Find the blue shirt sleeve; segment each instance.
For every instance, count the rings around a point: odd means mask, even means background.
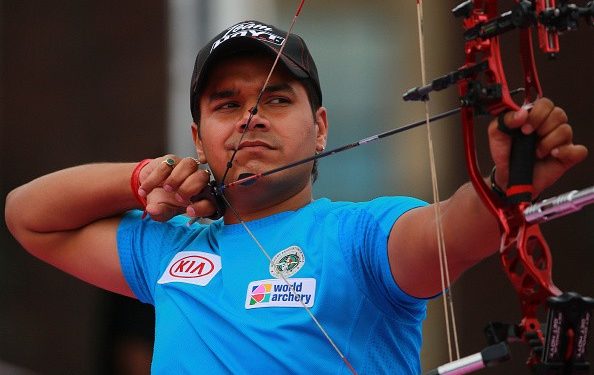
[[[149,219],[141,219],[142,212],[134,210],[127,213],[122,217],[117,234],[117,245],[122,270],[125,278],[135,295],[141,302],[154,304],[154,288],[165,266],[162,262],[167,262],[171,254],[175,253],[192,238],[187,236],[193,231],[186,226],[187,218],[178,216],[165,223],[159,222]],[[194,233],[199,232],[193,224]]]
[[[352,273],[363,292],[379,309],[392,316],[394,311],[398,310],[400,317],[403,311],[408,318],[415,320],[424,319],[425,314],[426,300],[414,297],[407,294],[399,287],[393,278],[388,258],[388,250],[387,245],[391,229],[400,216],[412,209],[428,205],[427,203],[417,199],[408,197],[381,197],[368,202],[355,204],[348,215],[344,215],[341,221],[340,232],[341,245],[345,251],[346,260],[352,269]]]

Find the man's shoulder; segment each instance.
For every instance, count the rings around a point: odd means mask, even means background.
[[[321,222],[330,219],[334,219],[340,221],[341,225],[346,225],[350,223],[354,225],[358,225],[376,223],[386,231],[390,229],[396,220],[407,212],[416,208],[425,206],[428,204],[420,199],[404,196],[381,196],[368,201],[357,202],[341,201],[332,201],[325,198],[316,200],[310,204],[312,212],[317,222]]]
[[[143,217],[142,211],[133,210],[128,212],[122,216],[118,229],[118,238],[134,238],[139,241],[145,246],[152,244],[159,246],[163,245],[169,241],[179,243],[184,238],[195,237],[209,228],[209,224],[200,222],[190,223],[190,218],[183,215],[176,216],[165,222],[161,222],[153,220],[148,217]]]
[[[323,212],[347,213],[358,210],[374,212],[372,211],[397,210],[407,210],[411,208],[421,207],[427,205],[427,203],[419,199],[406,196],[382,196],[366,201],[355,202],[349,201],[334,201],[327,198],[323,198],[315,200],[309,205],[314,211]]]

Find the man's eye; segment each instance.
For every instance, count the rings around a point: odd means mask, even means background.
[[[216,110],[222,110],[231,109],[239,107],[239,106],[237,103],[233,102],[228,102],[226,103],[221,104],[217,106],[216,105]]]
[[[274,98],[270,98],[267,103],[269,104],[276,105],[282,104],[286,104],[290,103],[290,100],[288,98],[284,97],[272,97]]]

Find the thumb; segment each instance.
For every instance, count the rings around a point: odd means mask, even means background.
[[[161,222],[165,222],[176,216],[185,212],[183,208],[165,203],[161,202],[159,203],[151,203],[146,206],[146,212],[150,215],[151,219],[157,221]]]
[[[529,113],[527,108],[523,107],[516,111],[512,111],[508,112],[503,115],[503,123],[498,125],[501,126],[505,129],[498,128],[504,134],[507,126],[508,129],[515,129],[520,128],[522,133],[527,135],[532,133],[535,129],[528,121],[529,117]]]

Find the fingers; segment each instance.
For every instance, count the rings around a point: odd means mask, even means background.
[[[200,170],[195,172],[184,178],[180,185],[176,182],[164,186],[165,190],[172,192],[175,192],[175,196],[178,202],[183,203],[189,203],[192,196],[196,195],[196,193],[202,191],[208,184],[210,180],[210,174],[208,170]]]
[[[509,129],[521,129],[522,134],[529,134],[536,132],[538,139],[536,151],[537,162],[535,166],[534,180],[533,184],[537,191],[541,191],[549,186],[560,177],[569,169],[586,158],[588,151],[586,147],[573,144],[573,129],[568,123],[568,117],[564,111],[547,98],[541,98],[534,102],[530,110],[523,108],[517,111],[506,113],[503,117],[503,122]],[[498,129],[497,122],[493,121],[489,128],[489,137],[492,156],[495,163],[498,175],[496,177],[497,182],[507,183],[507,172],[511,142],[511,138],[504,132]]]
[[[576,145],[570,144],[558,147],[554,157],[549,157],[538,162],[535,166],[535,176],[541,176],[541,178],[535,179],[534,184],[536,191],[541,192],[560,178],[566,171],[586,158],[588,153],[587,148],[582,145]]]
[[[512,111],[505,113],[503,122],[508,128],[512,129],[521,128],[522,133],[529,134],[538,129],[550,118],[552,112],[555,110],[556,112],[554,117],[558,117],[565,116],[563,122],[568,122],[564,112],[559,108],[554,106],[553,102],[547,98],[541,98],[532,103],[531,108],[523,107],[516,111]]]
[[[210,217],[217,212],[216,206],[211,200],[204,198],[206,199],[201,199],[187,206],[186,210],[186,214],[192,218],[201,217]]]
[[[168,204],[163,202],[153,203],[147,204],[146,211],[150,216],[151,219],[157,221],[161,222],[165,222],[169,220],[175,216],[184,213],[184,207],[180,207],[172,204]]]
[[[216,212],[216,208],[209,193],[208,184],[210,181],[210,172],[207,170],[199,170],[198,168],[200,163],[196,160],[191,158],[187,158],[182,160],[178,166],[172,171],[170,175],[165,181],[163,186],[166,191],[173,193],[177,202],[186,206],[186,213],[192,217],[207,217]],[[200,196],[200,198],[196,199],[192,202],[190,198]]]
[[[573,138],[573,131],[570,125],[566,123],[564,123],[555,128],[551,129],[551,131],[540,138],[537,148],[536,153],[537,158],[542,159],[550,155],[555,157],[555,153],[558,153],[558,147],[565,145],[571,145]]]
[[[206,170],[199,170],[200,163],[195,159],[191,158],[185,158],[180,160],[178,164],[172,169],[168,177],[163,182],[163,188],[169,192],[179,191],[180,187],[185,184],[185,188],[197,188],[190,183],[192,182],[201,185],[200,190],[209,182],[209,176]],[[201,175],[203,178],[196,178],[196,175]],[[187,180],[191,178],[191,181]]]
[[[537,158],[542,159],[549,156],[556,157],[559,151],[559,147],[566,145],[571,145],[573,140],[573,131],[571,127],[568,123],[568,118],[564,110],[555,106],[553,102],[546,98],[540,98],[533,103],[533,108],[529,111],[524,108],[514,112],[509,112],[504,115],[504,124],[511,129],[520,128],[523,134],[530,134],[535,131],[538,133],[539,141],[536,152]],[[496,131],[496,127],[490,127],[490,136],[497,142],[503,143],[508,138],[502,131]],[[574,157],[573,152],[569,152],[570,158]],[[578,155],[582,155],[582,151],[578,151]]]
[[[568,123],[568,118],[564,110],[555,106],[549,99],[543,98],[536,101],[533,109],[529,115],[528,121],[535,130],[536,130],[540,137],[547,135],[560,125]]]
[[[167,155],[151,162],[146,174],[142,179],[138,192],[140,196],[147,197],[146,211],[150,214],[152,219],[159,221],[166,221],[177,215],[186,213],[193,217],[207,217],[216,212],[216,206],[209,200],[208,187],[210,179],[210,171],[199,169],[200,162],[193,158],[180,158],[174,155]],[[208,194],[201,194],[199,199],[195,202],[191,202],[190,198],[204,192]]]
[[[162,183],[171,173],[180,159],[174,155],[167,155],[164,157],[153,160],[149,165],[151,168],[149,174],[141,179],[141,184],[137,193],[142,197],[146,197],[151,191],[157,187],[162,186]]]
[[[188,202],[180,203],[173,193],[167,192],[162,188],[156,188],[151,192],[147,198],[147,202],[146,211],[153,220],[163,222],[167,221],[176,216],[184,213],[191,217],[209,217],[217,212],[216,206],[211,199],[207,189],[200,193],[200,198],[193,202]]]
[[[167,155],[161,159],[155,159],[151,164],[157,163],[148,176],[142,179],[138,195],[145,196],[157,187],[163,187],[166,191],[171,192],[175,191],[184,180],[189,176],[198,171],[199,162],[195,159],[191,158],[180,158],[173,155]]]
[[[553,102],[547,98],[540,98],[533,103],[530,110],[524,107],[517,111],[510,111],[504,115],[504,124],[511,129],[521,127],[523,134],[529,134],[536,130],[541,137],[554,129],[557,125],[569,122],[565,112],[560,108],[555,106]]]
[[[582,145],[568,144],[555,148],[551,153],[555,160],[563,166],[566,170],[583,161],[587,157],[588,153],[588,149]]]

